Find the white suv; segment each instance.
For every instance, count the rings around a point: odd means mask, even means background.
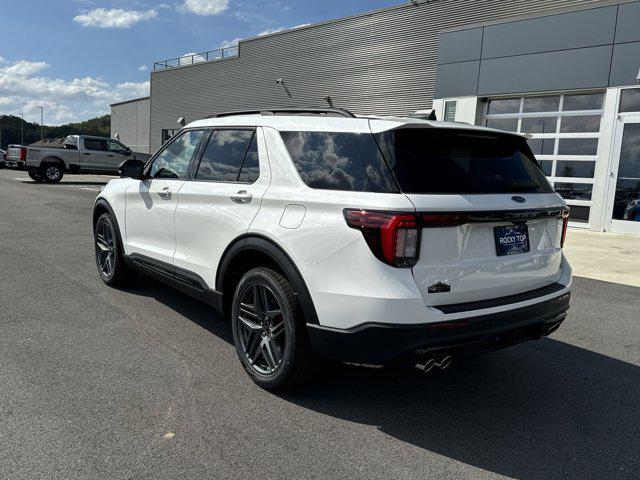
[[[357,117],[341,109],[291,109],[217,115],[188,125],[145,164],[131,159],[121,166],[122,179],[110,181],[97,198],[93,217],[96,259],[101,279],[110,286],[121,285],[135,268],[213,305],[232,321],[235,346],[243,366],[254,381],[266,389],[284,389],[307,377],[316,357],[373,365],[405,361],[424,369],[446,368],[453,360],[550,334],[566,318],[572,274],[562,251],[569,213],[564,201],[551,188],[522,136],[469,125],[404,118]]]

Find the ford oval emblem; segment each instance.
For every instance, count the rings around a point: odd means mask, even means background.
[[[526,201],[527,200],[523,197],[519,196],[514,196],[510,198],[517,203],[525,203]]]

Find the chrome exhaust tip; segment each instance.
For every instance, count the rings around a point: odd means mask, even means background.
[[[416,364],[415,367],[425,373],[427,373],[433,369],[436,364],[436,358],[432,358],[423,364]]]
[[[448,368],[451,364],[452,358],[449,354],[445,356],[440,358],[439,362],[436,363],[436,367],[437,366],[442,370],[444,370]]]

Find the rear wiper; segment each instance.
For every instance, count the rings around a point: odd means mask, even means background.
[[[536,190],[542,187],[539,183],[527,181],[510,181],[508,184],[509,191],[512,191],[516,189],[521,190]]]

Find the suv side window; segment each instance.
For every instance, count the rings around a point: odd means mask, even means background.
[[[122,155],[126,155],[127,154],[127,150],[125,146],[118,142],[110,140],[109,142],[108,140],[108,151],[114,153]]]
[[[371,192],[372,190],[360,152],[356,135],[351,133],[303,132],[280,132],[289,153],[303,181],[311,188],[318,189]]]
[[[185,179],[189,164],[197,147],[199,142],[204,134],[204,130],[193,130],[182,133],[163,150],[154,160],[149,171],[149,176],[156,178]]]
[[[198,180],[225,182],[253,182],[257,179],[259,172],[257,146],[255,139],[255,130],[235,130],[225,129],[223,130],[214,130],[204,151],[194,179]]]
[[[107,141],[100,139],[84,138],[84,149],[94,151],[107,151]]]

